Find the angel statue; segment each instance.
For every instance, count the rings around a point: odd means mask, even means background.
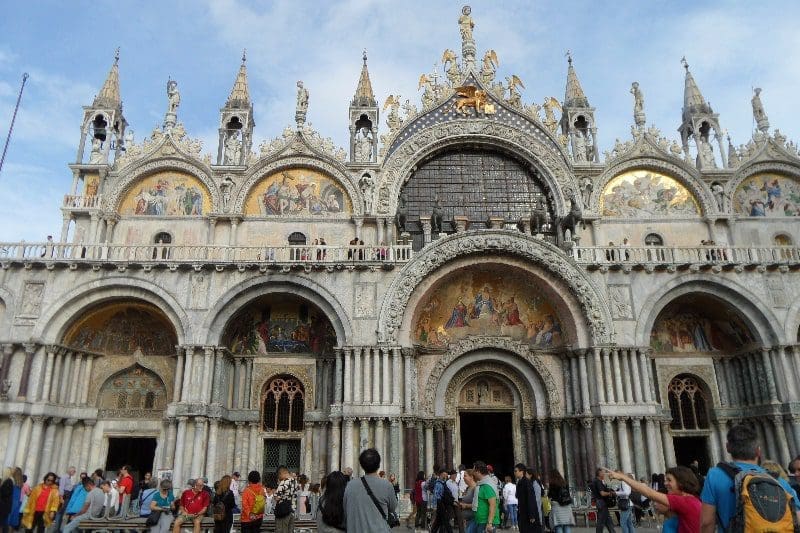
[[[497,67],[499,66],[498,56],[494,50],[487,50],[482,61],[482,67],[480,72],[481,80],[485,85],[489,85],[494,79]]]
[[[443,54],[442,59],[442,65],[445,71],[448,80],[451,86],[454,87],[460,84],[461,78],[461,74],[456,55],[454,51],[450,49],[446,49]]]
[[[395,96],[393,95],[389,95],[386,100],[383,107],[384,112],[388,107],[390,110],[387,116],[387,125],[391,131],[398,129],[401,125],[402,122],[399,115],[400,99],[400,95]]]
[[[168,113],[176,114],[178,108],[180,104],[180,94],[177,88],[177,82],[174,80],[168,79],[166,90],[168,98]]]
[[[558,101],[553,97],[547,97],[544,101],[543,106],[545,113],[545,119],[543,122],[544,125],[553,132],[556,130],[558,123],[555,118],[553,108],[557,108],[561,112],[562,108]]]
[[[423,108],[425,110],[432,108],[435,103],[436,98],[435,91],[432,87],[432,83],[430,79],[426,74],[422,74],[419,79],[418,86],[418,91],[424,87],[422,98]]]
[[[524,89],[525,87],[521,80],[515,75],[510,76],[512,77],[505,77],[508,84],[509,95],[507,100],[510,105],[516,108],[522,108],[521,95],[517,89],[517,85],[518,86]]]
[[[467,5],[462,8],[462,14],[459,18],[458,22],[462,39],[462,41],[471,41],[473,38],[473,34],[474,22],[470,15],[471,15],[471,7]]]

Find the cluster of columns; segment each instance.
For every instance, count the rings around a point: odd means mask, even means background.
[[[402,407],[405,413],[410,412],[412,405],[412,377],[414,360],[411,351],[404,351],[399,347],[364,347],[347,347],[336,350],[334,376],[334,403],[345,405],[365,405]]]
[[[252,378],[252,357],[240,357],[232,360],[227,357],[223,349],[212,346],[201,346],[187,345],[178,347],[174,383],[174,401],[188,403],[222,404],[226,402],[231,406],[236,405],[240,407],[249,404]],[[232,373],[232,382],[228,379]]]
[[[328,460],[331,469],[351,467],[355,471],[359,471],[358,458],[359,452],[374,446],[382,456],[382,469],[399,475],[401,471],[401,419],[397,417],[363,417],[345,416],[341,418],[332,418],[330,426],[330,442]]]

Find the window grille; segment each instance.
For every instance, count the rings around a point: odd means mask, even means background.
[[[291,431],[295,432],[302,431],[304,427],[304,391],[301,383],[295,378],[288,376],[281,376],[275,378],[269,383],[264,401],[264,410],[263,425],[265,431]]]
[[[708,429],[709,425],[707,409],[707,397],[695,377],[688,375],[679,375],[671,381],[668,388],[669,403],[672,416],[671,430],[687,430]]]

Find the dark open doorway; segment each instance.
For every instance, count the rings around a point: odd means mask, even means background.
[[[128,465],[131,467],[131,474],[136,482],[147,472],[152,472],[156,447],[156,438],[118,438],[110,437],[109,444],[105,468],[107,472],[116,472],[121,466]]]
[[[469,467],[476,461],[480,460],[492,465],[497,476],[501,479],[505,475],[512,475],[514,462],[512,426],[512,412],[461,412],[460,419],[461,459],[463,464]]]
[[[708,446],[708,437],[702,436],[684,436],[673,438],[677,466],[689,466],[692,461],[697,460],[699,464],[700,473],[704,473],[711,467]]]

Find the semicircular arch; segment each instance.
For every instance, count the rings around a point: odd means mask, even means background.
[[[171,398],[171,388],[159,373],[159,369],[151,367],[144,361],[138,361],[132,365],[121,368],[107,367],[100,369],[93,377],[102,384],[89,400],[89,405],[95,405],[99,410],[114,411],[127,417],[140,417],[147,414],[154,414],[164,411]],[[152,405],[147,397],[148,393],[152,393]],[[124,405],[120,403],[120,396],[125,399]],[[115,382],[115,378],[129,378]]]
[[[698,273],[680,276],[661,286],[657,292],[646,299],[639,313],[640,318],[636,324],[635,341],[639,346],[649,346],[651,332],[659,315],[671,303],[682,296],[693,294],[707,295],[721,300],[737,311],[757,342],[765,346],[784,343],[782,332],[771,325],[780,323],[768,306],[749,290],[733,281],[721,279],[710,279],[704,275]]]
[[[364,215],[364,202],[359,190],[353,183],[354,181],[349,175],[344,167],[337,162],[330,161],[316,157],[304,155],[292,155],[262,160],[249,169],[241,186],[234,200],[231,212],[244,213],[245,204],[251,193],[258,183],[280,171],[306,168],[327,175],[330,179],[343,187],[348,195],[352,208],[354,216]]]
[[[786,191],[787,183],[780,184],[785,188],[780,195],[785,198],[793,192],[800,192],[800,165],[782,161],[758,161],[743,165],[738,169],[726,186],[728,208],[732,213],[744,216],[751,215],[746,211],[742,212],[742,210],[736,211],[737,204],[742,202],[736,197],[740,190],[745,188],[747,180],[755,180],[766,175],[774,179],[782,179],[789,180],[795,191]],[[761,193],[762,188],[766,183],[757,184],[760,198],[765,205],[769,202],[769,191]],[[795,213],[799,207],[795,205]]]
[[[222,342],[226,326],[234,315],[256,298],[271,294],[289,294],[313,303],[323,312],[330,322],[335,332],[337,346],[343,346],[350,342],[353,337],[352,326],[347,313],[337,297],[323,286],[309,278],[301,276],[273,275],[266,278],[260,277],[247,280],[236,285],[219,297],[213,308],[209,310],[200,331],[205,331],[206,335],[202,342],[208,345],[218,345]]]
[[[505,254],[528,261],[561,283],[574,299],[579,309],[582,320],[578,321],[573,313],[575,324],[586,323],[585,334],[577,326],[574,342],[581,347],[612,342],[613,335],[611,313],[602,296],[586,273],[574,265],[559,248],[523,233],[505,230],[484,230],[458,233],[438,240],[427,246],[406,265],[392,281],[382,302],[378,323],[379,338],[385,342],[401,343],[401,332],[411,320],[410,304],[419,286],[433,274],[456,260],[478,254]]]
[[[500,382],[511,394],[514,409],[519,409],[523,418],[530,419],[536,414],[532,391],[525,380],[524,376],[520,375],[514,368],[501,361],[488,361],[484,360],[461,368],[448,383],[444,399],[444,417],[455,418],[458,414],[459,409],[465,408],[460,404],[460,395],[463,389],[473,381],[480,378],[489,377]]]

